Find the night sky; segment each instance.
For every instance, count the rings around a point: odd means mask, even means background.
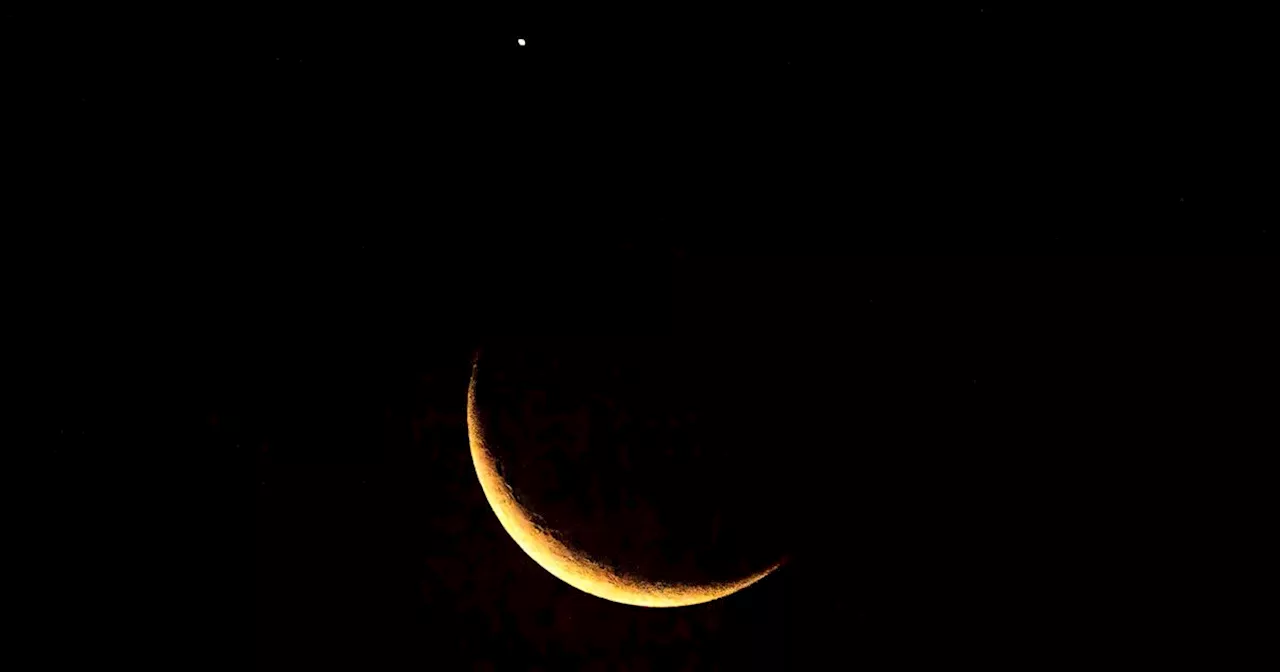
[[[41,576],[50,596],[32,621],[59,656],[183,660],[208,650],[262,670],[907,669],[957,664],[1035,669],[1063,661],[1219,660],[1206,606],[1236,590],[1222,569],[1257,553],[1239,512],[1259,509],[1250,458],[1274,442],[1264,430],[1275,300],[1274,220],[1251,207],[1263,178],[1234,172],[1217,151],[1236,145],[1249,104],[1227,61],[1250,57],[1245,41],[1227,56],[1209,45],[1221,21],[1172,4],[1153,14],[1082,8],[904,3],[853,11],[631,8],[333,9],[299,6],[150,15],[106,9],[58,17],[5,10],[14,97],[35,146],[9,184],[30,224],[17,233],[18,314],[34,316],[23,347],[41,371],[34,389]],[[791,562],[749,589],[702,606],[650,610],[606,602],[560,583],[518,549],[485,502],[466,447],[465,393],[474,351],[504,345],[547,356],[588,342],[601,365],[642,368],[635,358],[657,341],[693,344],[669,368],[698,382],[700,394],[669,393],[682,376],[648,376],[639,395],[658,408],[676,396],[722,423],[753,503],[785,518]],[[175,637],[106,636],[94,623],[132,621],[142,584],[158,584]],[[196,632],[215,641],[168,655],[155,649]],[[1244,112],[1224,126],[1215,117],[1228,98]],[[229,477],[208,491],[197,485],[215,471]]]

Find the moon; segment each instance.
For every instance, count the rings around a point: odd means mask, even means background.
[[[474,362],[468,390],[467,422],[471,454],[478,479],[488,503],[504,529],[524,552],[550,574],[579,590],[603,599],[623,604],[647,607],[675,607],[699,604],[725,597],[752,585],[773,572],[785,562],[785,557],[758,570],[743,575],[716,580],[683,581],[670,576],[660,577],[626,568],[624,563],[612,562],[576,544],[550,517],[540,514],[531,498],[527,497],[506,477],[517,465],[504,463],[503,440],[477,402],[479,359]]]

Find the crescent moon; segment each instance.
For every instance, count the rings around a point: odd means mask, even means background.
[[[474,370],[468,389],[467,420],[470,448],[476,472],[486,498],[502,526],[522,550],[539,565],[558,579],[584,592],[613,602],[644,607],[676,607],[704,603],[732,594],[757,582],[782,565],[781,561],[757,573],[736,581],[708,584],[684,584],[649,581],[639,577],[627,575],[592,559],[589,555],[564,543],[517,499],[511,487],[500,473],[499,461],[487,442],[476,404],[476,376]]]

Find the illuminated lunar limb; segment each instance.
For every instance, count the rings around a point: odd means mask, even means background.
[[[477,475],[487,500],[505,530],[526,554],[555,577],[584,592],[608,600],[624,604],[649,607],[675,607],[704,603],[732,594],[757,582],[779,567],[781,561],[763,570],[735,581],[693,584],[650,581],[626,574],[565,543],[540,521],[538,516],[519,502],[511,486],[502,476],[499,459],[487,440],[487,435],[476,401],[476,377],[474,369],[468,392],[467,417],[470,448]]]

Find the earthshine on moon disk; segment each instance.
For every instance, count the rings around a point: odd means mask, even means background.
[[[523,551],[548,572],[572,586],[589,594],[618,603],[649,607],[673,607],[699,604],[729,595],[755,583],[779,567],[782,561],[735,580],[704,582],[661,581],[636,575],[594,558],[588,551],[576,547],[544,518],[517,497],[516,490],[503,475],[503,464],[476,400],[477,368],[473,368],[468,394],[467,419],[470,448],[477,475],[487,500],[503,527]]]

